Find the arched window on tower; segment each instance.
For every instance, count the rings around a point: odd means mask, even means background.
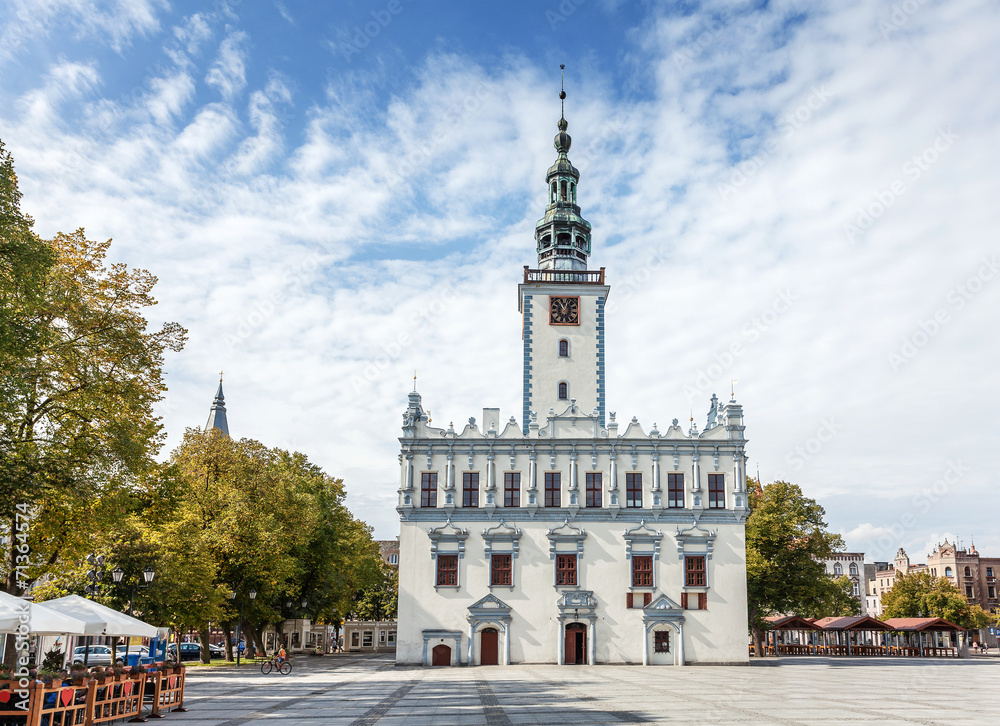
[[[964,569],[964,573],[965,577],[971,577],[971,570],[969,566],[965,566]]]
[[[558,383],[558,396],[559,400],[568,400],[568,384],[564,381]]]
[[[564,180],[560,182],[560,186],[561,200],[566,202],[567,198],[567,182]]]
[[[557,195],[557,182],[553,181],[551,186],[550,203],[556,201]]]
[[[569,345],[567,339],[561,339],[559,342],[559,348],[558,346],[559,353],[559,357],[569,357]]]
[[[945,576],[949,578],[953,576],[953,571],[951,567],[950,566],[945,568]]]
[[[541,248],[543,249],[548,248],[551,244],[551,235],[544,235],[541,240]]]
[[[575,183],[570,182],[570,201],[575,204],[576,202],[576,187]]]
[[[834,564],[834,574],[838,576],[842,575],[843,573],[843,569],[842,564],[838,562]]]

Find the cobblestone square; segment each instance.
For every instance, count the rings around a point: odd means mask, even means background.
[[[517,665],[505,667],[453,668],[396,667],[391,655],[296,658],[291,676],[263,675],[251,665],[240,668],[190,669],[186,702],[189,712],[169,714],[166,718],[180,726],[236,726],[266,724],[307,724],[311,726],[403,726],[420,725],[499,726],[529,724],[779,724],[783,726],[830,726],[848,723],[859,725],[984,726],[1000,723],[995,687],[1000,676],[1000,657],[981,657],[962,660],[778,658],[743,667],[682,667]]]

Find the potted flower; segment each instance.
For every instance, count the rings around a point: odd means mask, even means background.
[[[121,662],[117,662],[112,668],[112,673],[113,671],[115,681],[120,682],[124,680],[125,668]]]
[[[99,685],[103,685],[105,682],[109,671],[106,671],[104,667],[100,666],[95,666],[91,672],[93,677]]]
[[[138,665],[131,666],[128,670],[128,675],[132,678],[138,678],[146,673],[145,669],[142,665]]]
[[[180,661],[172,661],[169,665],[172,669],[174,673],[182,673],[182,665]]]
[[[13,679],[13,669],[9,665],[3,664],[5,665],[0,665],[0,681],[9,681]]]

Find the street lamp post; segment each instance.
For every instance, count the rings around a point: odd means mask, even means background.
[[[93,568],[86,573],[87,579],[91,582],[84,589],[93,600],[100,592],[99,582],[103,578],[105,571],[103,567],[105,560],[105,556],[92,553],[86,558],[87,563]],[[85,640],[85,644],[83,664],[86,669],[89,661],[89,652],[93,637],[89,635]]]
[[[245,600],[241,599],[239,620],[237,624],[236,637],[237,663],[238,668],[241,664],[241,653],[240,649],[241,637],[241,629],[244,613]],[[250,600],[254,601],[257,594],[256,590],[251,589],[248,594]],[[230,594],[230,599],[235,599],[236,595],[235,590]]]
[[[142,573],[145,584],[141,587],[146,588],[150,586],[155,576],[155,570],[148,566]],[[136,588],[136,578],[131,578],[130,595],[128,610],[127,614],[131,617],[133,612],[134,596]],[[124,570],[119,566],[112,571],[112,576],[116,584],[120,584],[124,575]],[[127,665],[130,642],[129,637],[126,638],[125,662]]]

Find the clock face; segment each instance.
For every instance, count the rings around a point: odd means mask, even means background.
[[[557,325],[579,325],[579,297],[550,297],[550,324]]]

